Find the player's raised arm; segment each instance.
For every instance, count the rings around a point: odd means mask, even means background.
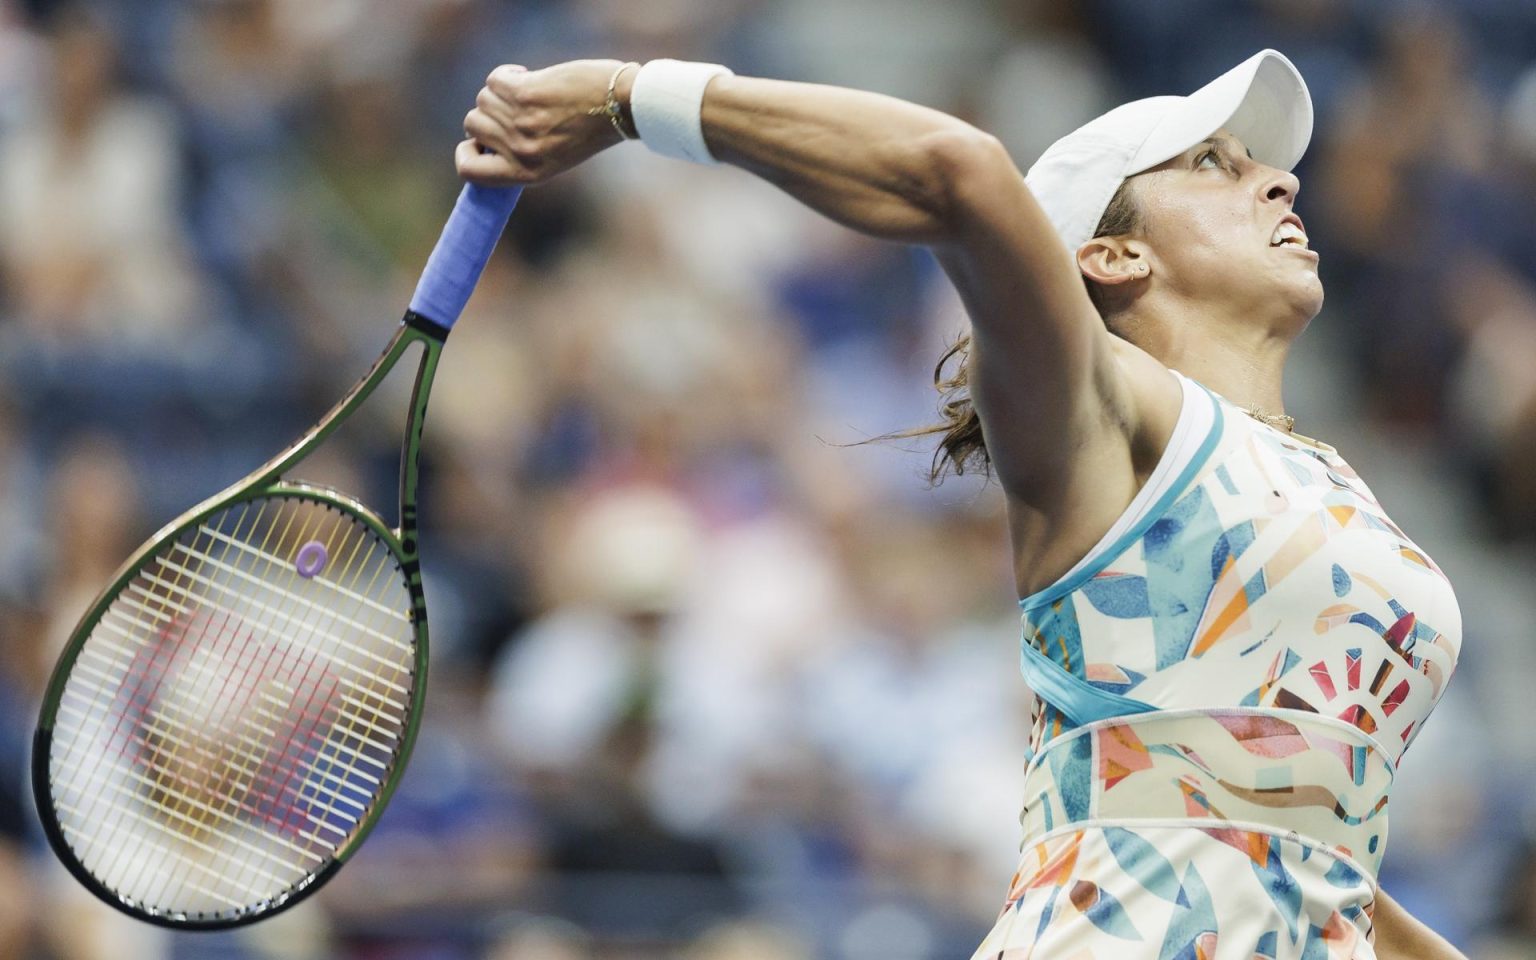
[[[729,162],[770,181],[812,208],[853,229],[881,238],[931,246],[959,288],[974,324],[973,387],[988,414],[988,453],[1009,492],[1028,494],[1060,476],[1067,460],[1108,442],[1124,449],[1128,416],[1103,417],[1105,401],[1122,401],[1110,341],[1073,262],[1003,146],[995,138],[950,115],[883,95],[828,86],[742,77],[702,64],[650,63],[642,70],[613,61],[577,61],[535,71],[503,66],[491,74],[464,126],[470,136],[457,153],[461,175],[482,183],[530,183],[549,178],[634,133],[659,152],[703,162]]]

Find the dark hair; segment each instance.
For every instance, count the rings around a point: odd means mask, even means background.
[[[941,397],[939,411],[942,422],[892,435],[892,438],[908,438],[941,434],[929,473],[930,482],[937,486],[950,471],[961,476],[969,469],[989,476],[991,459],[986,447],[980,419],[971,401],[969,390],[969,363],[971,334],[962,334],[942,355],[934,369],[934,384]],[[1141,226],[1141,214],[1125,180],[1120,184],[1105,210],[1092,237],[1118,236],[1134,232]],[[1084,278],[1089,296],[1100,316],[1107,319],[1107,308],[1102,289],[1095,283]],[[946,375],[946,369],[953,359],[955,366],[952,373]]]

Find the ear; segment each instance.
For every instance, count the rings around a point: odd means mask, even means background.
[[[1079,270],[1088,279],[1105,286],[1115,286],[1146,278],[1151,275],[1150,250],[1141,242],[1120,237],[1105,236],[1089,240],[1078,249],[1076,257]]]

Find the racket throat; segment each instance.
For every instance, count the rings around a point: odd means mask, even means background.
[[[418,532],[418,499],[421,447],[428,402],[440,355],[448,330],[414,311],[408,311],[402,323],[417,333],[423,350],[411,394],[401,450],[399,492],[399,538],[405,553],[414,562],[419,553]]]

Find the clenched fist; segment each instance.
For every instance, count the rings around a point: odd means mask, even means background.
[[[622,138],[601,110],[606,99],[609,81],[623,64],[615,60],[578,60],[532,71],[517,65],[503,65],[492,71],[463,124],[468,138],[457,146],[455,160],[460,177],[481,185],[504,186],[542,182],[577,165]],[[620,102],[626,105],[635,70],[625,70],[615,91]]]

